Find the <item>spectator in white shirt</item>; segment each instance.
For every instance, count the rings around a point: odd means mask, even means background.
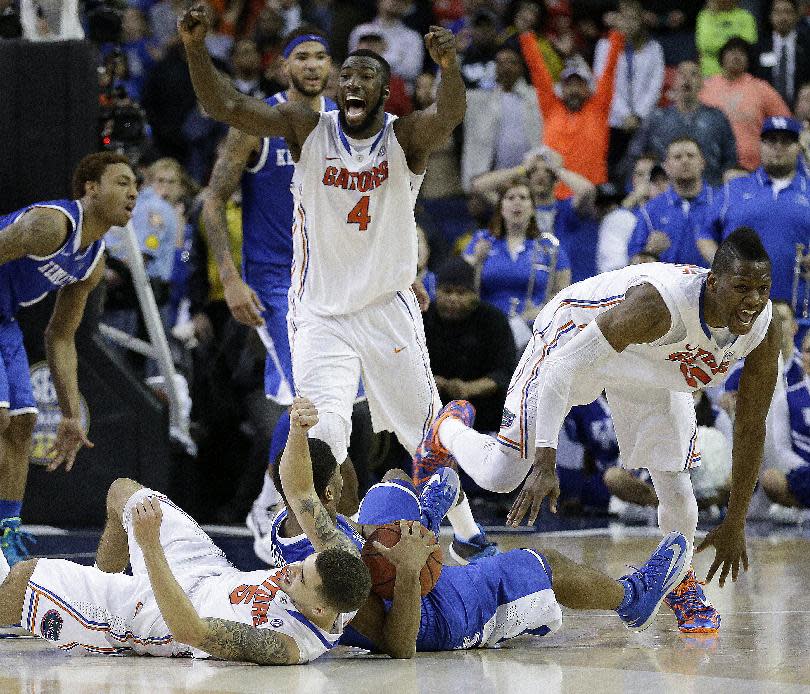
[[[361,36],[369,34],[378,34],[382,36],[387,46],[384,57],[388,62],[393,73],[400,76],[412,85],[421,72],[424,59],[424,46],[423,37],[417,32],[407,27],[401,19],[406,15],[411,3],[407,0],[378,0],[378,14],[371,22],[358,25],[352,31],[349,38],[349,51],[355,50]]]
[[[606,20],[625,33],[625,48],[618,61],[612,102],[609,116],[610,138],[608,157],[608,168],[610,180],[617,180],[619,167],[633,135],[656,106],[661,96],[665,67],[663,49],[657,41],[650,39],[643,23],[643,9],[639,0],[620,0],[617,12],[606,15]],[[609,50],[608,39],[600,39],[596,46],[594,57],[594,72],[598,77],[603,72]]]

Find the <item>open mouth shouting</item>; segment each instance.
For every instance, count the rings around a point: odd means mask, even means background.
[[[351,126],[359,126],[363,121],[366,116],[366,102],[362,97],[354,95],[347,95],[345,99],[345,118],[347,123]]]

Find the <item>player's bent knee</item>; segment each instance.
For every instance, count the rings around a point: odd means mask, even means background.
[[[11,420],[8,408],[0,408],[0,433],[4,433],[8,428],[10,424]]]
[[[772,501],[785,505],[793,505],[792,495],[789,488],[786,475],[780,471],[773,469],[768,469],[763,472],[760,479],[763,489],[767,497]]]
[[[37,413],[25,413],[18,415],[10,416],[7,425],[7,430],[10,436],[16,440],[26,441],[30,439],[33,433],[37,420]]]
[[[124,507],[131,496],[144,486],[129,478],[118,478],[112,482],[109,488],[107,496],[107,510],[116,512],[120,516],[123,512]]]

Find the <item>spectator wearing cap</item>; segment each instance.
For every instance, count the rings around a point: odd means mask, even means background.
[[[613,97],[609,116],[610,138],[608,157],[608,170],[612,180],[616,179],[616,172],[625,155],[631,138],[658,103],[662,89],[665,67],[663,50],[658,42],[650,39],[642,20],[643,10],[640,0],[620,0],[615,21],[625,33],[624,51],[620,54],[617,65]],[[602,38],[597,42],[594,58],[594,74],[601,75],[604,69],[610,45],[607,39]]]
[[[761,150],[762,166],[750,175],[735,179],[726,184],[716,197],[701,236],[717,245],[735,229],[741,226],[749,226],[757,231],[770,257],[772,265],[771,300],[789,304],[792,300],[792,286],[797,243],[810,248],[810,182],[804,172],[799,169],[799,135],[802,127],[795,119],[787,117],[769,117],[763,124],[761,136]]]
[[[698,14],[696,22],[695,41],[700,58],[701,71],[705,78],[720,74],[722,61],[720,55],[726,42],[733,37],[738,37],[753,45],[757,42],[757,30],[755,17],[747,10],[739,7],[739,0],[708,0],[703,10]]]
[[[475,428],[481,432],[498,431],[507,387],[517,362],[516,352],[508,320],[500,310],[480,300],[476,291],[473,268],[461,258],[453,257],[440,267],[437,273],[437,296],[424,315],[425,334],[432,368],[442,400],[467,399],[477,408]]]
[[[699,98],[704,104],[718,108],[727,116],[735,135],[739,163],[750,172],[760,165],[759,146],[759,134],[764,120],[771,116],[790,116],[790,111],[778,92],[764,80],[755,77],[749,73],[750,57],[750,44],[738,37],[733,37],[726,42],[720,51],[719,58],[723,72],[706,80]]]
[[[349,52],[356,50],[361,36],[372,34],[380,34],[385,42],[386,50],[383,55],[390,65],[392,73],[401,77],[408,83],[413,83],[422,70],[424,58],[424,47],[423,38],[419,33],[405,25],[403,21],[411,3],[407,0],[378,0],[377,4],[378,14],[371,22],[358,25],[352,31],[349,37]]]
[[[721,185],[724,171],[737,165],[737,150],[736,141],[729,121],[721,110],[702,104],[698,98],[703,82],[699,67],[694,61],[688,60],[680,63],[676,69],[672,91],[672,104],[652,112],[631,142],[627,158],[633,163],[645,152],[652,152],[662,159],[666,156],[669,143],[681,137],[692,137],[698,142],[705,161],[704,177],[710,185]]]
[[[542,129],[541,119],[534,91],[524,78],[524,66],[518,48],[510,44],[505,44],[496,53],[496,85],[494,89],[476,89],[467,91],[467,109],[463,125],[464,139],[461,160],[461,177],[464,190],[469,191],[473,178],[489,171],[510,168],[521,164],[526,153],[540,142]]]
[[[623,38],[618,32],[611,32],[609,39],[610,46],[603,71],[592,92],[590,71],[582,62],[573,62],[562,71],[561,78],[561,97],[557,96],[551,76],[539,51],[534,33],[526,32],[520,35],[520,45],[529,70],[544,123],[544,143],[561,154],[566,168],[583,176],[593,183],[607,182],[607,160],[609,137],[608,117],[610,110],[618,58],[623,48]],[[560,186],[556,195],[561,198],[569,196],[571,192]]]
[[[671,184],[667,190],[640,207],[637,214],[637,222],[628,246],[628,256],[632,259],[641,253],[656,255],[662,262],[690,264],[707,267],[714,249],[713,245],[701,239],[700,235],[716,193],[702,178],[705,164],[698,142],[690,138],[682,137],[670,142],[664,166]]]
[[[763,34],[757,47],[758,59],[757,76],[771,83],[790,107],[794,106],[801,86],[810,81],[810,26],[799,23],[799,13],[797,0],[774,0],[770,14],[771,31]]]

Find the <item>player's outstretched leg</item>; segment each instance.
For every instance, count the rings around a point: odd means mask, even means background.
[[[715,633],[719,631],[721,618],[719,613],[709,601],[695,575],[694,569],[690,566],[687,574],[679,584],[665,597],[665,602],[674,612],[678,622],[679,630],[684,633]]]
[[[661,542],[646,563],[632,573],[621,578],[625,591],[625,598],[616,610],[628,629],[635,631],[641,631],[647,628],[654,618],[660,604],[664,599],[680,582],[686,570],[686,561],[691,555],[690,544],[682,534],[672,531]]]
[[[422,524],[434,533],[438,540],[441,522],[447,513],[458,501],[461,491],[461,483],[457,472],[448,466],[438,469],[430,478],[424,486],[419,496],[421,511]]]

